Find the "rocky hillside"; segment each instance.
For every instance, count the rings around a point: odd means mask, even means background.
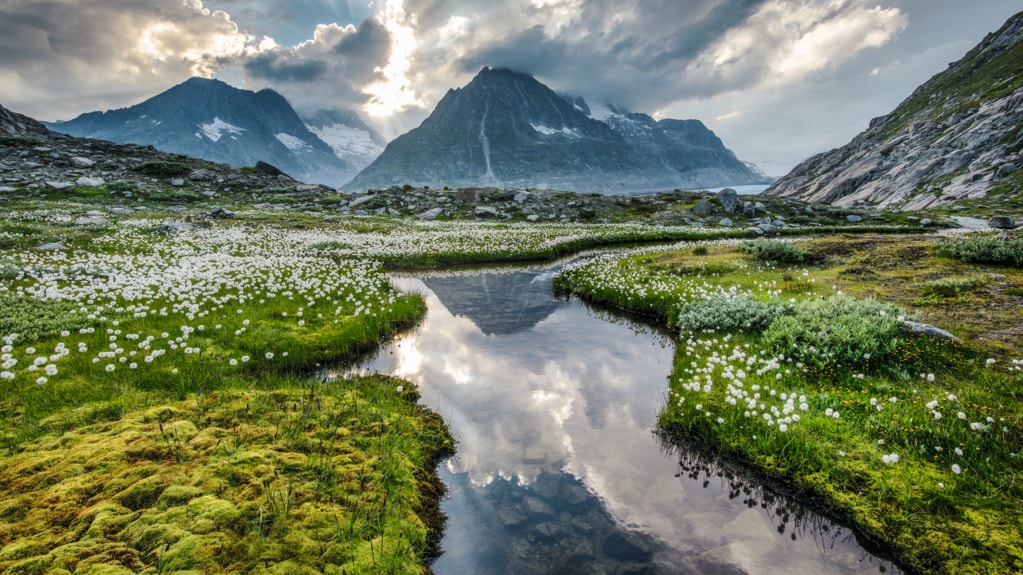
[[[941,207],[966,199],[995,197],[1019,199],[1023,193],[1023,12],[1010,18],[1000,30],[989,35],[963,58],[925,83],[889,115],[871,120],[869,128],[845,146],[809,158],[767,190],[767,194],[846,206],[866,205],[911,210]]]
[[[15,136],[32,136],[45,135],[48,131],[44,125],[33,119],[17,113],[12,112],[0,105],[0,134]]]
[[[422,125],[390,143],[380,157],[344,187],[354,191],[406,184],[435,186],[486,186],[561,189],[592,192],[623,193],[682,188],[698,188],[760,183],[761,177],[737,159],[710,130],[697,121],[655,121],[647,115],[623,113],[615,110],[601,118],[594,118],[582,100],[562,98],[531,76],[507,70],[484,68],[466,87],[449,91]]]
[[[350,179],[357,171],[356,165],[340,158],[331,147],[311,131],[283,96],[271,90],[251,91],[238,89],[216,80],[193,78],[135,106],[103,112],[86,113],[70,121],[50,123],[50,129],[76,136],[153,146],[163,151],[189,155],[237,167],[253,166],[260,161],[271,163],[298,180],[337,186]],[[336,122],[321,118],[321,127],[328,131]]]

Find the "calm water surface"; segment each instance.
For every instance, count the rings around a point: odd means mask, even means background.
[[[851,532],[721,467],[712,458],[661,445],[654,432],[657,412],[663,403],[672,362],[673,340],[655,329],[572,301],[555,301],[550,286],[552,267],[529,269],[480,271],[394,280],[400,287],[426,295],[429,311],[423,326],[387,345],[357,369],[406,377],[419,385],[423,401],[446,418],[458,442],[457,453],[440,470],[450,494],[441,506],[448,518],[440,556],[432,567],[436,574],[628,573],[771,574],[846,574],[899,572],[860,547]]]

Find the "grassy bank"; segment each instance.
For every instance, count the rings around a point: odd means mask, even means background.
[[[351,358],[421,319],[426,310],[422,297],[394,292],[375,260],[357,256],[329,257],[308,250],[306,244],[281,231],[226,226],[186,235],[154,234],[146,221],[129,221],[117,228],[73,229],[54,235],[66,248],[47,252],[9,246],[0,255],[0,513],[0,571],[7,573],[422,573],[435,547],[442,521],[436,506],[441,489],[434,474],[436,462],[453,447],[442,420],[416,404],[417,395],[408,383],[379,376],[321,383],[312,376],[319,369]]]
[[[867,536],[886,545],[909,571],[921,573],[1004,573],[1023,569],[1023,492],[1017,480],[1021,470],[1018,454],[1023,446],[1023,404],[1019,395],[1023,366],[1019,331],[1023,270],[968,263],[940,252],[933,238],[894,238],[845,236],[783,244],[704,244],[667,252],[651,251],[625,259],[607,258],[570,269],[555,279],[557,288],[590,299],[659,318],[680,332],[668,399],[659,422],[674,441],[701,444],[752,467],[773,482],[854,523]],[[962,342],[912,334],[902,321],[909,319],[935,324],[966,338]]]

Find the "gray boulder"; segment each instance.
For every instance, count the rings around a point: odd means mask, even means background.
[[[184,186],[185,182],[186,181],[182,178],[175,178],[170,180],[170,185],[175,187],[179,187]]]
[[[756,209],[753,203],[747,201],[743,203],[742,210],[743,216],[750,218],[755,217]]]
[[[40,245],[32,249],[36,251],[62,251],[67,249],[63,244],[54,242]]]
[[[221,219],[233,218],[235,215],[234,213],[222,207],[218,206],[211,206],[210,217]]]
[[[723,210],[729,213],[735,211],[738,201],[738,194],[733,188],[726,188],[717,193],[717,197],[719,204],[722,206]]]
[[[1016,225],[1013,219],[1007,216],[994,216],[988,220],[988,227],[995,229],[1014,229]]]
[[[530,195],[528,192],[519,192],[514,196],[514,200],[517,204],[521,204],[528,200]]]
[[[419,214],[418,218],[422,220],[429,221],[434,220],[442,214],[443,209],[438,207],[427,210]]]
[[[694,214],[701,217],[705,217],[711,215],[714,209],[713,205],[707,199],[702,199],[697,201],[692,210]]]
[[[350,202],[349,205],[350,208],[355,208],[359,206],[367,203],[375,199],[375,195],[367,195],[355,199]]]
[[[102,226],[109,225],[110,221],[104,218],[98,217],[88,217],[76,219],[73,223],[79,226]]]
[[[477,206],[474,210],[474,214],[478,217],[495,217],[498,215],[498,211],[496,208],[489,206]]]
[[[95,166],[95,162],[89,158],[81,157],[73,157],[68,159],[73,167],[82,169],[85,168],[90,168]]]
[[[860,215],[851,214],[846,217],[846,218],[849,223],[858,223],[862,221],[863,219]]]
[[[75,190],[76,184],[72,182],[64,181],[46,181],[45,186],[55,191],[66,191]]]
[[[172,235],[192,232],[194,229],[194,225],[187,222],[172,222],[159,226],[155,231],[156,233],[160,233]]]
[[[718,225],[722,227],[732,227],[733,223],[731,219],[727,218],[723,218],[719,221]]]
[[[948,332],[928,324],[909,321],[903,321],[903,328],[910,332],[929,336],[944,340],[959,341],[959,338]]]

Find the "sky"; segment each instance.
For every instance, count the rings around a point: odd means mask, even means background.
[[[754,162],[770,175],[780,176],[812,154],[843,145],[865,128],[871,118],[888,113],[916,87],[960,57],[1021,8],[1006,0],[501,0],[0,0],[0,105],[41,120],[70,119],[81,113],[134,105],[194,76],[217,78],[244,89],[272,88],[283,94],[301,114],[324,109],[353,110],[389,139],[418,126],[449,89],[465,86],[482,67],[505,67],[528,73],[559,92],[661,118],[700,119],[742,160]]]

